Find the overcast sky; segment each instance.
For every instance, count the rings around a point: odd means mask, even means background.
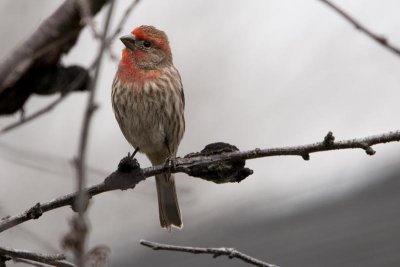
[[[321,141],[328,131],[332,131],[337,139],[360,137],[398,129],[400,69],[400,58],[357,31],[329,8],[316,0],[191,1],[177,0],[166,1],[143,0],[128,20],[121,35],[128,33],[136,26],[144,24],[154,25],[168,34],[174,58],[174,64],[181,72],[186,98],[186,133],[179,149],[179,155],[201,150],[206,144],[218,141],[230,142],[243,150],[305,144]],[[92,227],[90,246],[106,243],[115,251],[144,237],[155,240],[167,236],[172,240],[175,234],[195,233],[204,226],[227,216],[236,220],[268,219],[333,198],[339,198],[371,182],[378,182],[370,178],[386,169],[398,154],[398,143],[376,146],[377,155],[370,157],[360,150],[311,154],[311,160],[306,162],[299,157],[279,157],[253,160],[246,163],[255,173],[239,184],[218,185],[178,174],[176,180],[185,229],[181,232],[167,233],[159,227],[157,202],[154,181],[150,179],[140,184],[132,191],[103,194],[95,198],[89,212]],[[0,215],[17,214],[39,201],[45,201],[75,190],[75,173],[70,161],[76,156],[82,116],[86,99],[86,93],[74,93],[53,111],[26,125],[0,136]],[[110,101],[111,83],[118,64],[106,56],[101,73],[96,101],[100,106],[93,119],[90,136],[88,161],[91,168],[89,184],[99,182],[116,168],[118,161],[132,149],[123,137],[115,120]],[[62,1],[40,0],[36,1],[4,0],[0,4],[0,33],[2,37],[0,59],[4,58],[38,26]],[[37,221],[26,223],[1,235],[0,244],[34,249],[57,249],[61,238],[69,230],[66,220],[73,215],[69,208],[63,208],[45,215]],[[395,0],[357,0],[336,2],[373,30],[388,37],[391,42],[400,46],[400,20],[398,14],[400,2]],[[63,60],[65,64],[91,65],[99,44],[86,29],[81,36],[77,45]],[[24,108],[29,115],[55,97],[32,97]],[[128,2],[119,0],[112,25],[116,25]],[[119,57],[122,45],[117,39],[112,46],[112,51]],[[0,119],[1,127],[18,119],[18,115]],[[37,247],[37,239],[28,236],[27,231],[37,233],[45,242]],[[143,167],[150,163],[142,156],[138,157]],[[101,26],[104,11],[95,20]]]

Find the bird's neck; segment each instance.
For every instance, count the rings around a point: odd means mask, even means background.
[[[119,80],[125,83],[132,83],[137,85],[141,85],[149,81],[157,79],[161,76],[161,70],[157,69],[145,69],[138,66],[135,62],[134,58],[130,55],[123,54],[121,61],[120,61],[117,73]]]

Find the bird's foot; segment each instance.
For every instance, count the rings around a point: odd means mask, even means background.
[[[176,168],[176,157],[174,156],[168,156],[166,160],[165,161],[165,166],[169,168],[170,170],[174,168]]]
[[[139,150],[139,147],[137,147],[136,149],[135,147],[134,153],[133,151],[132,156],[128,151],[128,157],[132,159],[133,159]]]
[[[118,165],[118,171],[122,172],[123,173],[127,173],[134,170],[139,169],[140,169],[140,166],[137,160],[129,155],[120,160],[120,162]]]

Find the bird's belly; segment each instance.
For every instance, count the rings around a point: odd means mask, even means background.
[[[144,112],[143,111],[139,112],[133,108],[131,114],[122,119],[120,125],[121,129],[124,128],[123,132],[125,137],[132,146],[136,148],[139,147],[140,151],[147,154],[159,151],[165,148],[165,134],[164,127],[161,121],[156,118],[156,114],[151,110]]]
[[[139,97],[129,96],[125,98],[121,98],[113,103],[115,114],[120,127],[127,141],[135,148],[139,147],[140,151],[147,154],[161,151],[166,149],[165,142],[166,133],[165,128],[167,126],[168,122],[163,109],[163,104],[150,99]]]
[[[152,81],[143,84],[137,83],[133,83],[127,86],[122,85],[118,79],[114,79],[112,94],[112,103],[115,115],[121,129],[125,137],[130,144],[158,163],[159,159],[155,159],[155,154],[161,158],[170,155],[175,155],[185,129],[183,96],[181,88],[181,84],[173,84],[165,82],[165,78],[158,82]]]

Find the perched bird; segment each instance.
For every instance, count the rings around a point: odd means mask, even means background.
[[[184,94],[180,74],[173,64],[172,55],[168,39],[166,34],[152,26],[141,26],[134,29],[131,33],[120,38],[125,47],[122,52],[122,57],[112,85],[112,104],[116,119],[125,138],[136,150],[145,154],[153,165],[163,164],[174,158],[185,130],[184,111]],[[175,187],[174,176],[170,174],[156,175],[156,181],[159,209],[160,224],[164,228],[169,229],[173,226],[179,228],[183,226]]]

